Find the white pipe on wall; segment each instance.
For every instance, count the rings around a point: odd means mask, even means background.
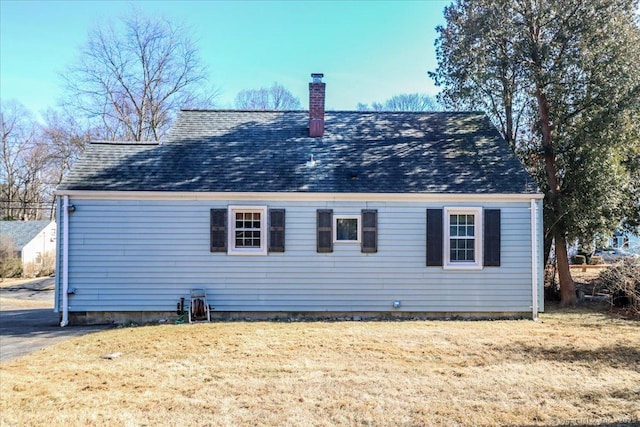
[[[535,199],[531,199],[531,246],[532,260],[531,264],[532,268],[532,316],[533,320],[538,320],[538,262],[538,229],[537,231],[538,219],[537,204]]]
[[[68,291],[69,287],[68,278],[68,256],[69,246],[68,242],[69,234],[69,196],[63,196],[63,203],[62,212],[63,218],[62,267],[62,319],[60,325],[62,327],[69,325],[68,312]]]

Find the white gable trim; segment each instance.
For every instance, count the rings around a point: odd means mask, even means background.
[[[197,200],[252,201],[345,201],[368,202],[462,202],[470,201],[475,202],[490,202],[499,201],[528,202],[532,199],[543,199],[544,195],[540,193],[530,194],[487,194],[467,193],[463,194],[443,193],[338,193],[262,192],[241,193],[235,192],[183,192],[99,191],[64,190],[55,192],[57,196],[67,196],[75,198],[98,200]]]

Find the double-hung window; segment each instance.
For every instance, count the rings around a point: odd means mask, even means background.
[[[482,268],[482,208],[445,208],[444,213],[444,268],[459,269],[478,269]]]
[[[234,255],[267,255],[267,210],[266,206],[229,206],[228,216],[230,220],[228,230],[229,254]]]

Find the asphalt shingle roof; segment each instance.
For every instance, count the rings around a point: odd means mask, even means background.
[[[20,250],[43,230],[51,221],[0,221],[0,236],[7,236],[11,239],[17,250]]]
[[[537,189],[532,179],[486,116],[481,113],[437,112],[433,113],[373,112],[327,112],[325,118],[325,132],[323,138],[308,137],[308,113],[301,111],[276,112],[212,111],[181,111],[167,139],[163,144],[92,143],[57,190],[208,192],[316,192],[353,193],[535,193]]]

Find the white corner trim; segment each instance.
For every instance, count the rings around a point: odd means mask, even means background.
[[[62,211],[63,219],[63,224],[62,271],[62,317],[60,325],[62,327],[69,325],[68,312],[69,314],[68,293],[69,286],[68,277],[69,242],[69,197],[64,195]]]
[[[388,202],[447,202],[451,203],[460,202],[528,202],[532,199],[541,199],[545,196],[541,193],[531,194],[488,194],[466,193],[462,194],[442,193],[321,193],[299,192],[190,192],[126,191],[95,191],[73,190],[63,190],[55,192],[57,196],[69,196],[78,198],[98,200],[192,200],[219,201],[325,201]]]
[[[537,219],[538,211],[536,199],[531,198],[530,212],[531,220],[531,242],[532,264],[531,266],[532,270],[532,319],[537,321],[539,308],[538,305],[538,267],[537,269],[538,261],[538,240]]]

